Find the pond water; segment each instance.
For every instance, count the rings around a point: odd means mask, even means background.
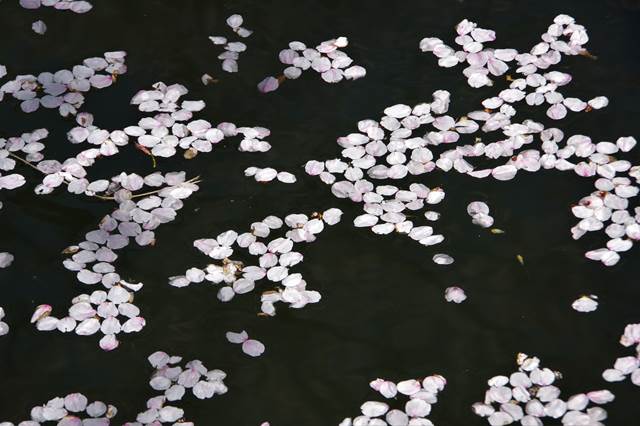
[[[390,2],[354,1],[224,1],[96,0],[92,12],[82,15],[52,10],[25,11],[14,0],[0,3],[0,62],[9,68],[9,75],[55,71],[111,50],[126,50],[128,70],[112,87],[90,93],[82,110],[93,113],[100,128],[119,129],[142,116],[129,102],[134,93],[158,81],[183,84],[190,89],[189,99],[204,99],[206,119],[270,128],[272,150],[264,154],[238,153],[236,141],[224,141],[210,154],[188,161],[179,156],[158,161],[158,171],[186,170],[188,176],[201,175],[201,189],[187,200],[176,221],[159,228],[155,247],[128,247],[119,254],[118,267],[121,275],[146,284],[137,301],[148,324],[140,333],[124,336],[118,350],[103,352],[94,337],[38,332],[28,321],[36,305],[47,303],[66,311],[70,299],[85,290],[62,265],[62,249],[77,242],[114,208],[113,203],[58,191],[51,195],[35,196],[32,182],[15,191],[2,191],[0,249],[14,253],[16,262],[0,272],[1,299],[11,331],[0,339],[0,421],[27,419],[30,408],[58,395],[77,392],[118,406],[118,423],[135,418],[150,396],[148,355],[157,350],[202,360],[208,367],[227,371],[228,394],[203,401],[188,398],[182,405],[189,419],[200,425],[257,425],[268,420],[272,426],[338,424],[344,417],[356,415],[362,402],[377,397],[368,382],[380,376],[394,381],[440,373],[448,382],[429,418],[437,425],[486,425],[486,420],[472,414],[471,404],[483,399],[488,378],[513,371],[517,352],[540,356],[547,367],[563,372],[563,396],[606,387],[617,396],[607,407],[607,425],[633,425],[640,416],[639,389],[628,381],[608,384],[600,376],[617,358],[631,353],[617,343],[626,324],[640,321],[640,264],[636,247],[611,268],[584,258],[584,251],[603,246],[602,233],[574,241],[568,229],[576,223],[569,206],[593,190],[592,181],[554,170],[520,175],[510,182],[476,179],[453,173],[427,174],[422,182],[446,189],[437,230],[447,237],[440,247],[425,247],[398,235],[379,236],[351,224],[362,211],[355,203],[333,197],[329,187],[303,171],[306,160],[336,158],[341,154],[335,138],[356,131],[359,119],[378,118],[389,104],[430,101],[432,91],[443,88],[452,92],[452,116],[475,108],[491,91],[470,88],[458,70],[439,68],[433,56],[418,51],[418,42],[427,35],[451,40],[455,24],[465,17],[497,32],[497,46],[528,49],[559,13],[568,13],[589,30],[589,50],[599,58],[570,57],[560,68],[574,76],[571,94],[586,99],[602,94],[610,97],[610,107],[589,115],[575,114],[558,124],[568,134],[586,134],[599,141],[640,134],[637,116],[640,93],[638,39],[640,3],[632,1],[441,0]],[[216,297],[216,289],[203,285],[182,289],[168,286],[168,277],[205,262],[191,242],[231,229],[241,230],[270,214],[309,213],[333,206],[344,211],[342,222],[325,230],[315,243],[301,248],[306,260],[299,267],[310,287],[323,293],[321,302],[299,310],[280,308],[274,318],[258,317],[258,291],[222,304]],[[281,71],[276,54],[293,39],[313,44],[342,35],[349,36],[348,54],[368,70],[365,79],[330,85],[311,72],[267,95],[257,92],[256,83]],[[72,152],[65,135],[74,124],[48,109],[24,115],[12,99],[0,103],[0,138],[43,127],[50,129],[46,152],[60,159]],[[254,30],[235,74],[224,73],[208,36],[225,32],[224,20],[234,12],[244,15],[246,26]],[[124,170],[141,174],[153,172],[150,159],[132,148],[93,167],[94,176],[109,177]],[[244,168],[255,165],[291,171],[299,178],[297,184],[259,184],[243,175]],[[225,331],[243,329],[266,344],[266,353],[251,359],[225,340]],[[465,207],[473,200],[486,200],[503,235],[494,235],[472,224]],[[585,315],[571,309],[571,302],[584,293],[599,295],[599,310]],[[464,288],[469,298],[460,305],[444,302],[444,290],[453,284]],[[439,251],[455,256],[455,264],[440,267],[430,260]],[[31,32],[32,21],[45,20],[49,31],[42,37]],[[199,81],[204,72],[220,80],[206,87]],[[27,179],[36,182],[38,173],[26,170]]]

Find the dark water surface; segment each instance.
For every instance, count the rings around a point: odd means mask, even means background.
[[[0,340],[0,420],[23,420],[32,406],[74,391],[117,405],[119,423],[133,419],[154,393],[147,384],[151,370],[145,359],[155,349],[202,360],[208,367],[226,370],[229,394],[201,402],[187,397],[182,405],[189,419],[200,425],[256,425],[268,419],[273,426],[337,424],[342,418],[359,414],[360,403],[377,397],[367,384],[377,377],[398,380],[440,373],[449,381],[430,417],[438,425],[483,425],[486,421],[471,414],[471,403],[482,400],[488,377],[513,371],[518,351],[540,356],[546,366],[563,372],[562,396],[606,387],[616,394],[616,401],[608,405],[608,426],[633,426],[640,417],[640,390],[629,382],[607,384],[600,375],[617,357],[631,354],[617,343],[625,324],[640,321],[640,266],[636,247],[611,269],[583,258],[585,250],[603,246],[602,233],[573,242],[568,229],[576,222],[568,207],[593,190],[592,181],[561,172],[522,173],[512,182],[481,181],[452,173],[424,175],[424,184],[443,187],[447,193],[436,229],[447,237],[442,246],[430,249],[402,236],[377,236],[351,224],[361,207],[332,196],[327,185],[303,173],[306,160],[338,157],[337,137],[353,132],[359,119],[379,118],[383,109],[391,104],[430,101],[434,89],[452,91],[452,116],[474,109],[493,89],[470,89],[458,69],[439,69],[432,55],[418,52],[418,40],[429,35],[451,40],[455,23],[466,17],[498,32],[494,46],[528,50],[559,12],[570,14],[590,32],[589,50],[600,59],[568,58],[559,69],[575,76],[567,94],[587,99],[602,94],[610,97],[610,107],[590,114],[574,114],[558,124],[568,134],[583,133],[598,141],[639,134],[639,11],[637,2],[583,0],[567,1],[314,1],[96,0],[90,14],[21,9],[15,0],[0,2],[0,63],[7,65],[10,75],[65,69],[108,50],[127,50],[129,71],[108,89],[90,92],[83,110],[93,113],[100,128],[119,129],[137,121],[141,114],[127,103],[133,94],[157,81],[185,84],[191,91],[187,98],[207,101],[206,119],[269,127],[273,149],[265,154],[239,153],[235,138],[190,162],[178,157],[160,160],[159,170],[181,170],[204,178],[200,191],[187,200],[176,221],[160,228],[155,248],[128,247],[119,254],[119,273],[146,284],[136,300],[148,322],[142,333],[123,336],[120,348],[108,354],[97,347],[97,338],[38,332],[27,321],[36,305],[49,302],[58,313],[67,309],[71,298],[85,290],[62,265],[61,249],[80,241],[113,207],[112,203],[74,196],[61,189],[49,196],[34,196],[32,189],[39,176],[25,170],[29,183],[17,191],[2,191],[0,249],[16,255],[13,266],[0,271],[0,305],[6,309],[11,332]],[[306,260],[299,268],[311,288],[322,292],[322,302],[299,310],[279,309],[276,318],[258,318],[259,290],[224,304],[216,300],[216,288],[205,285],[179,289],[168,286],[167,277],[207,262],[192,246],[192,240],[232,229],[242,230],[269,214],[307,213],[335,206],[345,211],[342,223],[323,232],[317,242],[301,248]],[[351,39],[347,52],[368,71],[365,79],[329,86],[311,71],[267,96],[257,92],[258,81],[283,69],[276,56],[293,39],[312,45],[341,34]],[[0,138],[42,127],[50,129],[46,154],[61,159],[71,151],[64,134],[74,125],[50,110],[25,116],[11,98],[0,104]],[[239,60],[239,74],[222,73],[215,48],[206,36],[228,34],[224,19],[234,12],[244,15],[246,27],[255,30]],[[91,169],[92,177],[115,175],[121,171],[151,172],[149,160],[131,147]],[[245,329],[268,346],[264,356],[251,360],[224,339],[225,331]],[[465,205],[476,199],[487,200],[503,236],[495,236],[471,224]],[[242,175],[250,164],[295,172],[299,183],[260,185]],[[580,314],[569,307],[576,297],[594,292],[602,305],[592,314]],[[470,299],[458,306],[444,302],[443,289],[454,284],[465,288]],[[452,254],[457,261],[452,266],[436,266],[430,259],[436,251]],[[31,22],[42,18],[50,27],[44,38],[31,32]],[[218,84],[204,88],[199,79],[205,71],[221,79]],[[516,253],[525,256],[524,268],[515,259]]]

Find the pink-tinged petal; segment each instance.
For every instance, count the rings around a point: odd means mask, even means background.
[[[514,178],[517,172],[517,168],[512,165],[502,165],[504,166],[499,166],[493,169],[492,174],[495,179],[503,181],[510,180]]]
[[[80,1],[74,1],[71,5],[70,9],[74,12],[80,14],[81,14],[85,13],[89,11],[93,8],[92,4],[86,1],[82,0]]]
[[[366,69],[361,66],[355,65],[344,70],[344,77],[348,80],[356,80],[362,78],[366,76]]]
[[[487,67],[489,71],[492,75],[498,76],[502,75],[507,72],[509,68],[507,64],[504,62],[500,60],[496,59],[489,59],[487,65]]]
[[[446,289],[445,294],[445,298],[447,302],[452,302],[458,304],[463,302],[467,297],[463,289],[453,286],[455,287],[450,287]]]
[[[424,417],[428,415],[431,411],[431,405],[425,401],[419,398],[415,398],[408,401],[405,405],[405,411],[408,416],[413,417]]]
[[[468,78],[468,84],[472,87],[477,88],[485,86],[491,86],[492,84],[491,80],[485,75],[480,73],[472,73]]]
[[[256,340],[250,339],[245,341],[242,345],[242,349],[244,353],[248,355],[253,357],[257,357],[261,355],[265,350],[265,346],[260,342]]]
[[[20,0],[19,5],[20,3],[20,6],[26,9],[37,9],[41,7],[41,0]]]
[[[380,386],[379,393],[388,399],[393,398],[397,395],[397,389],[396,384],[390,381],[384,381]]]
[[[328,58],[324,57],[317,57],[313,59],[311,66],[314,70],[320,73],[322,73],[331,69],[331,62]]]
[[[77,279],[82,283],[92,285],[90,284],[95,284],[101,281],[102,279],[102,274],[96,273],[86,269],[82,269],[84,270],[79,271],[77,275]]]
[[[207,381],[200,381],[194,385],[192,391],[194,395],[199,399],[207,399],[213,397],[215,393],[216,389],[216,383],[211,382]]]
[[[138,332],[142,330],[146,324],[144,317],[137,317],[131,318],[124,323],[121,330],[125,333],[129,333]]]
[[[170,360],[170,356],[166,353],[161,351],[157,351],[152,354],[148,357],[148,360],[152,367],[159,369],[162,368],[168,364]]]
[[[26,100],[21,103],[21,107],[22,111],[26,113],[30,113],[35,111],[39,109],[40,103],[39,99],[35,98],[33,99]]]
[[[263,93],[268,93],[277,90],[279,86],[279,81],[275,78],[271,76],[267,77],[258,84],[258,90]]]
[[[109,75],[95,74],[97,75],[93,75],[90,79],[90,82],[91,86],[96,87],[94,88],[100,89],[108,87],[112,85],[113,83],[113,78]]]
[[[50,314],[52,310],[52,306],[45,304],[41,305],[39,305],[34,312],[31,318],[30,322],[33,323]]]
[[[615,396],[611,392],[607,390],[601,390],[597,391],[593,391],[586,394],[589,400],[596,404],[605,404],[614,400]]]
[[[619,382],[625,380],[626,376],[620,371],[616,369],[608,369],[603,372],[602,376],[605,381],[610,382]]]
[[[56,329],[59,321],[60,320],[56,318],[51,316],[45,316],[37,321],[36,326],[37,330],[42,331],[51,331]]]
[[[292,65],[295,59],[299,56],[298,52],[292,49],[287,49],[280,51],[279,56],[279,58],[280,62],[286,65]]]
[[[82,412],[86,409],[88,401],[84,395],[80,393],[73,393],[68,395],[64,399],[64,407],[69,411],[74,413],[78,413]]]
[[[225,59],[222,63],[222,69],[227,72],[232,73],[238,72],[238,64],[236,60],[232,59]]]
[[[228,26],[234,29],[240,27],[243,23],[243,18],[241,15],[237,14],[233,14],[227,18],[226,22]]]
[[[341,70],[332,68],[322,73],[321,76],[323,80],[329,83],[336,83],[342,80],[343,78],[343,73]]]
[[[385,403],[381,402],[373,401],[367,401],[361,405],[361,411],[364,416],[371,417],[378,417],[385,414],[389,409],[389,405]]]
[[[179,408],[170,406],[166,406],[159,410],[159,418],[162,423],[173,423],[175,422],[184,416],[184,411]]]
[[[47,30],[47,26],[43,21],[39,20],[32,24],[32,29],[36,34],[43,35],[45,34]]]
[[[232,332],[228,332],[226,333],[226,337],[228,341],[235,344],[239,344],[243,343],[248,340],[248,334],[244,330],[239,333]]]
[[[25,184],[25,180],[23,176],[18,174],[10,174],[12,175],[0,176],[0,189],[6,189],[11,190],[19,187]]]
[[[14,257],[11,253],[5,252],[0,252],[0,268],[6,268],[10,266],[13,262],[14,261]],[[0,315],[0,319],[2,319],[2,315]]]
[[[590,296],[582,296],[574,301],[572,304],[573,309],[579,312],[592,312],[596,310],[598,306],[597,296],[592,295]]]
[[[549,107],[546,113],[548,117],[554,120],[560,120],[567,116],[567,110],[566,108],[563,104],[559,103],[553,105]]]
[[[87,335],[92,335],[96,333],[100,328],[100,322],[95,318],[92,318],[85,320],[78,324],[75,330],[76,334],[84,336]]]
[[[609,99],[604,96],[599,96],[588,101],[588,105],[592,108],[595,109],[599,109],[603,108],[607,106],[609,102],[608,100]]]
[[[617,359],[614,365],[615,369],[626,375],[630,374],[640,367],[640,359],[633,356],[629,356],[623,357]]]
[[[492,41],[494,41],[496,37],[495,33],[493,30],[489,30],[480,28],[476,28],[471,31],[471,35],[474,40],[481,43]]]
[[[409,396],[413,395],[421,390],[421,383],[416,380],[411,379],[407,380],[397,383],[397,391],[402,394]]]
[[[119,342],[115,336],[115,335],[111,334],[110,335],[106,335],[102,338],[100,339],[99,344],[100,348],[106,351],[110,351],[115,349],[119,346]]]

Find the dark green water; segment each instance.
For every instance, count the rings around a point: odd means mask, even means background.
[[[449,381],[430,417],[437,425],[483,425],[486,421],[471,414],[471,403],[482,400],[488,377],[513,371],[517,351],[541,356],[546,366],[563,372],[563,396],[606,387],[617,395],[608,407],[608,426],[633,426],[640,415],[640,390],[629,382],[608,385],[599,375],[618,357],[631,354],[617,343],[625,324],[640,321],[640,266],[636,247],[611,269],[583,258],[583,252],[603,245],[601,234],[573,242],[568,229],[575,223],[568,207],[592,191],[592,182],[560,171],[522,174],[511,182],[480,181],[450,173],[425,175],[423,183],[447,190],[437,230],[448,238],[434,250],[397,236],[380,237],[350,224],[361,207],[333,197],[328,187],[303,172],[304,161],[338,157],[337,137],[353,132],[359,119],[379,117],[387,105],[428,101],[436,88],[452,91],[452,115],[472,110],[489,92],[469,88],[458,70],[439,69],[432,55],[418,52],[418,40],[429,35],[451,40],[455,23],[466,17],[498,32],[495,46],[529,49],[558,13],[570,14],[590,32],[589,50],[600,59],[570,58],[561,69],[575,76],[569,93],[587,99],[600,94],[610,97],[610,107],[591,115],[576,114],[560,123],[566,134],[583,133],[599,141],[640,134],[637,117],[640,94],[638,36],[640,4],[632,1],[406,1],[402,2],[326,1],[209,1],[95,0],[94,10],[84,16],[50,10],[28,11],[8,0],[0,4],[0,62],[9,68],[9,75],[64,69],[110,50],[127,50],[129,71],[112,88],[90,92],[83,110],[93,113],[100,128],[118,129],[137,121],[141,114],[127,103],[133,94],[157,81],[184,83],[191,91],[188,98],[207,101],[207,119],[271,128],[273,149],[265,154],[240,154],[234,141],[217,145],[213,152],[190,162],[177,157],[160,161],[159,170],[181,170],[204,178],[200,191],[187,200],[176,221],[159,229],[155,248],[128,247],[119,255],[120,274],[146,283],[137,301],[148,323],[143,332],[123,337],[120,349],[108,354],[97,348],[97,338],[37,332],[27,321],[36,305],[50,302],[56,311],[66,310],[70,299],[85,290],[62,265],[61,249],[82,239],[114,205],[61,192],[35,197],[32,184],[0,195],[5,206],[0,213],[0,248],[17,256],[12,267],[0,271],[1,302],[12,332],[0,340],[0,420],[25,420],[31,407],[76,390],[119,407],[118,423],[133,419],[153,392],[147,384],[151,370],[145,357],[157,349],[201,360],[209,367],[227,371],[229,394],[202,402],[189,397],[182,406],[190,419],[201,425],[256,425],[268,419],[273,426],[337,424],[342,418],[358,414],[360,403],[377,397],[367,384],[377,377],[398,380],[440,373]],[[276,318],[257,318],[258,291],[222,305],[211,287],[171,288],[166,278],[207,260],[191,247],[192,240],[232,229],[242,230],[269,214],[306,213],[335,206],[345,211],[342,223],[323,232],[316,243],[304,247],[305,262],[299,267],[310,287],[323,293],[322,303],[299,310],[279,309]],[[257,92],[258,81],[283,69],[276,56],[293,39],[312,45],[341,34],[351,39],[347,52],[368,71],[365,79],[330,86],[311,72],[266,96]],[[0,103],[0,137],[8,137],[40,127],[48,127],[47,155],[65,159],[70,150],[65,135],[73,123],[48,110],[25,116],[12,99]],[[232,12],[244,15],[246,26],[255,31],[239,61],[239,74],[223,74],[208,36],[225,32],[224,21]],[[151,172],[149,160],[131,149],[92,168],[93,176],[111,176],[123,171]],[[487,199],[503,236],[492,235],[473,225],[465,212],[468,201]],[[241,174],[251,164],[296,172],[299,183],[259,185]],[[243,328],[267,345],[266,354],[251,360],[225,340],[224,332]],[[574,298],[591,292],[600,296],[600,309],[586,316],[570,309]],[[469,299],[461,305],[447,304],[443,297],[444,288],[456,284],[466,289]],[[457,259],[450,267],[437,266],[430,260],[435,252],[447,252]],[[50,26],[45,37],[35,35],[29,27],[39,18]],[[204,88],[199,79],[205,71],[220,78],[220,83]],[[525,256],[524,268],[515,259],[516,253]],[[40,177],[25,171],[33,183]]]

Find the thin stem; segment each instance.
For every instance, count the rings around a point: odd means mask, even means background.
[[[37,168],[34,164],[23,158],[10,152],[9,151],[9,156],[38,171],[46,175],[48,174]],[[159,193],[166,188],[160,188],[160,189],[138,194],[133,194],[131,199],[138,198]],[[111,196],[106,196],[95,194],[90,196],[96,198],[103,200],[115,200],[115,197]],[[199,175],[195,177],[190,179],[184,182],[187,183],[192,183],[196,184],[201,182]],[[64,184],[68,185],[68,183],[65,179]],[[154,162],[155,164],[155,158],[153,158]]]
[[[133,199],[151,195],[153,195],[160,192],[165,189],[167,188],[165,187],[163,188],[159,188],[159,189],[143,193],[136,194],[132,195],[131,199]],[[200,177],[201,176],[197,176],[195,177],[190,179],[184,182],[187,183],[192,183],[196,184],[201,182]],[[114,200],[115,198],[111,196],[107,196],[93,195],[96,197],[105,200]]]
[[[44,174],[46,174],[35,166],[35,165],[27,160],[20,157],[10,152],[9,151],[9,156],[15,159],[32,168]]]

